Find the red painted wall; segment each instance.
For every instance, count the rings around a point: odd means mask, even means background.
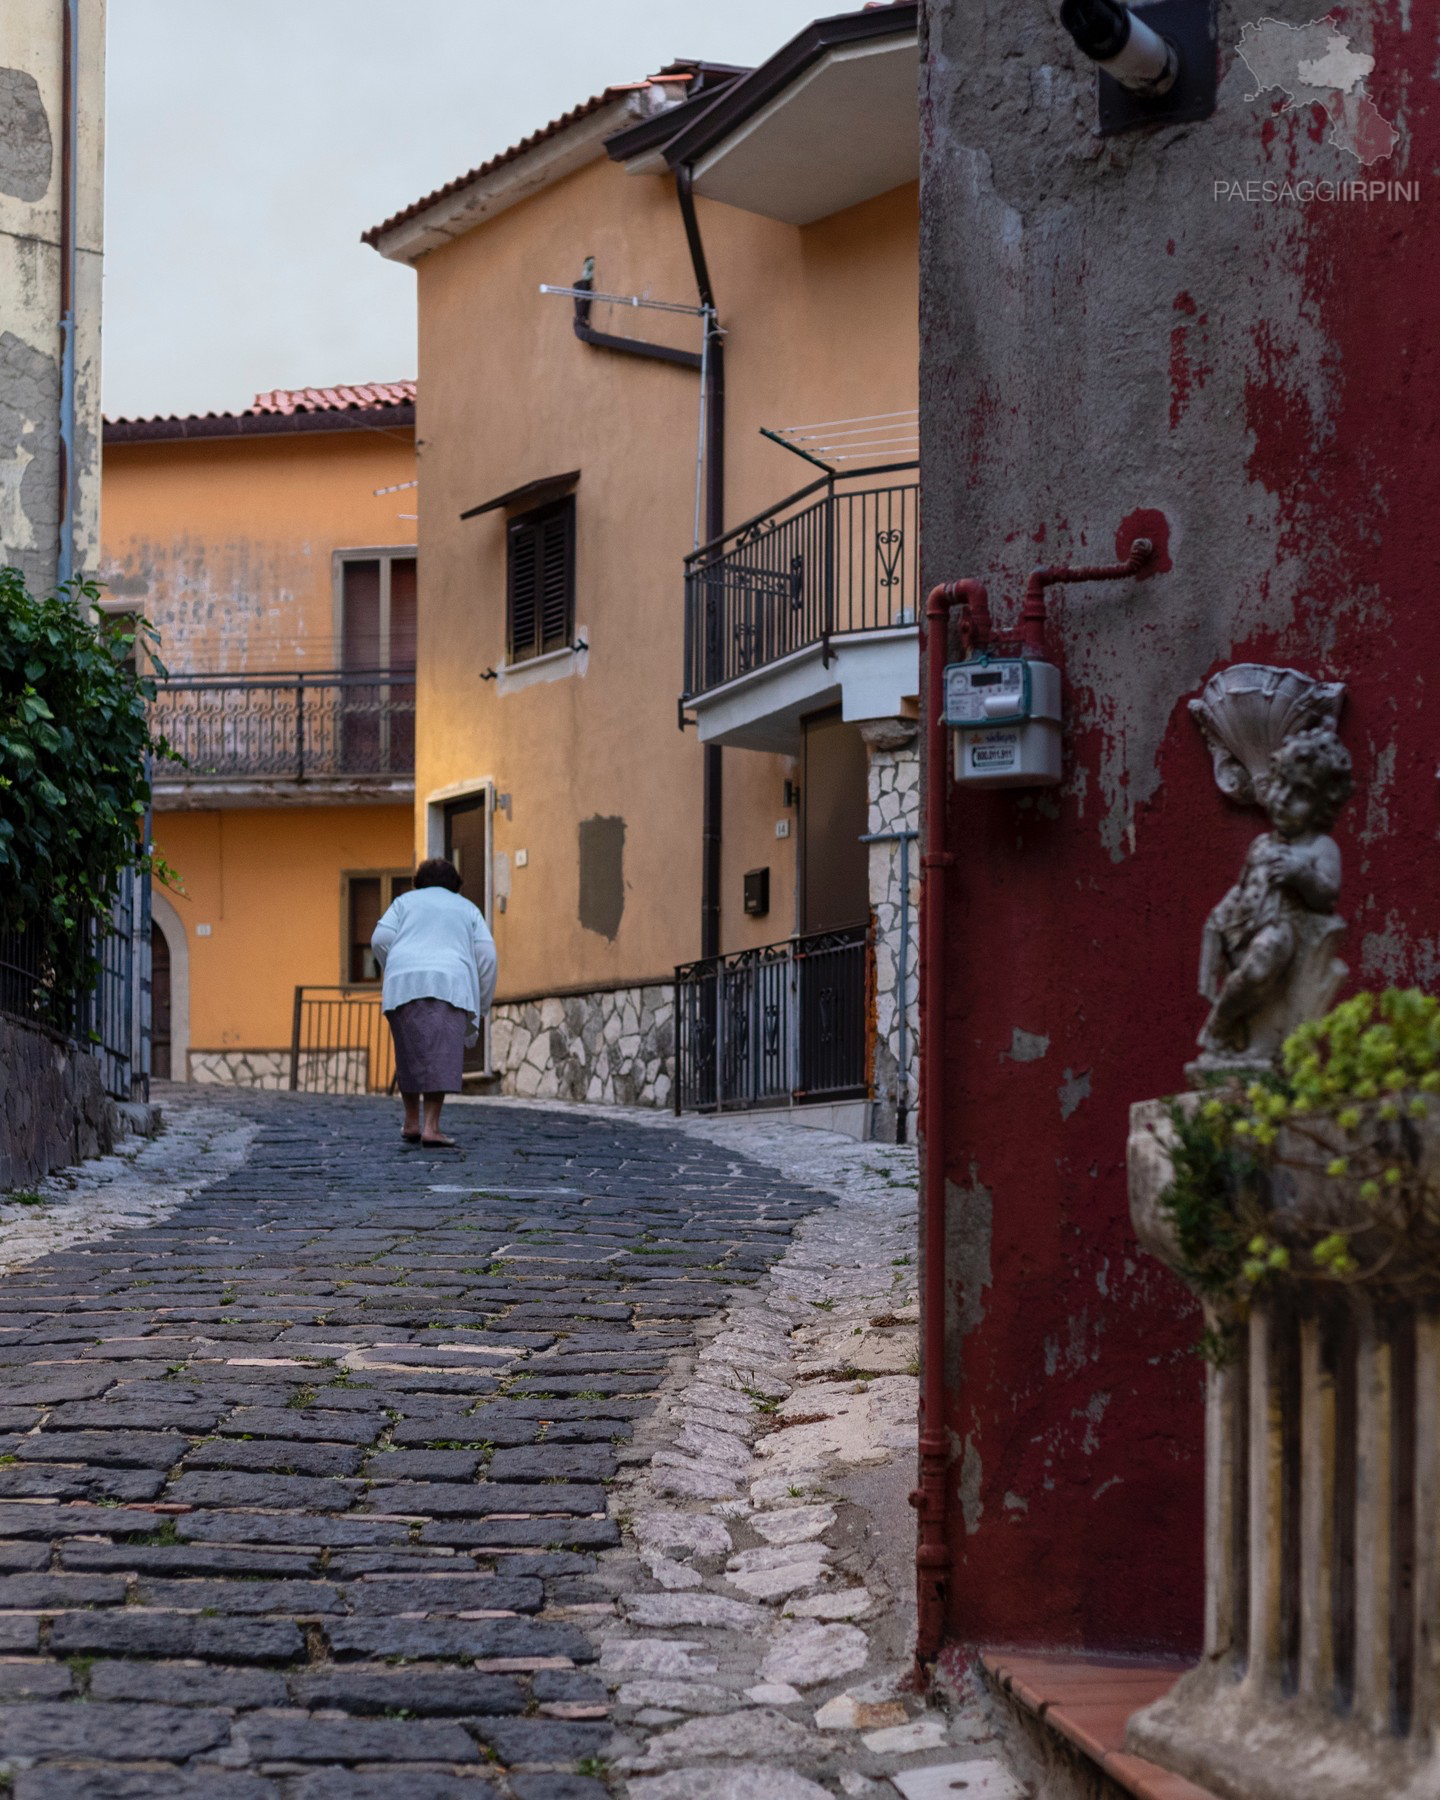
[[[1349,686],[1341,732],[1356,761],[1357,793],[1338,826],[1353,981],[1435,983],[1440,970],[1438,723],[1425,706],[1439,680],[1440,302],[1440,120],[1432,74],[1437,7],[1416,0],[1407,32],[1397,9],[1363,4],[1334,11],[1353,47],[1377,59],[1366,91],[1403,134],[1393,158],[1367,171],[1334,145],[1316,108],[1273,116],[1232,48],[1252,10],[1221,6],[1222,84],[1217,118],[1187,130],[1094,140],[1091,87],[1058,27],[993,0],[932,7],[924,80],[922,416],[927,579],[988,578],[993,610],[1011,619],[1030,562],[1109,559],[1116,525],[1138,506],[1166,513],[1173,569],[1145,583],[1061,590],[1050,645],[1067,678],[1067,781],[1049,794],[951,794],[948,841],[959,857],[946,924],[951,977],[943,1027],[950,1205],[946,1277],[951,1478],[950,1630],[961,1641],[1194,1652],[1201,1632],[1202,1427],[1198,1316],[1184,1289],[1137,1248],[1129,1228],[1123,1159],[1130,1102],[1177,1089],[1206,1007],[1194,993],[1201,926],[1264,820],[1223,801],[1186,703],[1215,669],[1240,661],[1284,663]],[[1419,201],[1389,193],[1359,203],[1223,202],[1214,181],[1286,178],[1419,181]],[[1271,4],[1263,14],[1305,23],[1314,8]]]

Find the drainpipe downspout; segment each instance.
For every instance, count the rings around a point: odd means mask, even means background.
[[[956,859],[947,847],[948,756],[944,718],[944,678],[952,614],[963,605],[967,621],[988,619],[987,593],[979,582],[963,581],[934,587],[927,600],[924,657],[926,704],[924,830],[921,894],[922,1011],[920,1045],[920,1108],[924,1150],[922,1201],[922,1364],[919,1427],[919,1483],[909,1500],[918,1511],[916,1662],[929,1663],[940,1650],[944,1635],[950,1555],[948,1543],[948,1436],[945,1423],[947,1113],[943,1074],[948,960],[946,913],[948,874]]]
[[[724,489],[724,340],[716,321],[716,306],[694,201],[691,170],[683,164],[675,169],[676,189],[700,302],[705,311],[706,352],[705,365],[705,540],[710,543],[724,531],[725,494]],[[720,952],[723,779],[722,750],[717,744],[703,746],[702,820],[701,958],[716,957]]]
[[[78,63],[78,0],[65,0],[62,24],[62,93],[59,328],[61,357],[58,493],[60,519],[57,552],[56,585],[68,583],[75,576],[76,404],[76,333],[75,320],[77,257]]]

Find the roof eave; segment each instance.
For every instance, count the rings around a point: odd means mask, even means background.
[[[427,253],[451,241],[559,179],[604,155],[604,140],[634,121],[649,118],[654,102],[645,88],[624,93],[522,152],[390,226],[365,234],[364,239],[386,259],[413,265]]]
[[[414,429],[415,409],[414,403],[376,408],[330,409],[283,414],[277,413],[216,414],[169,418],[105,420],[102,439],[106,446],[130,443],[293,435],[309,433]]]
[[[772,57],[723,92],[714,103],[664,144],[664,155],[671,168],[691,164],[735,131],[830,51],[869,40],[914,35],[918,25],[918,0],[902,0],[897,4],[838,15],[812,22]]]

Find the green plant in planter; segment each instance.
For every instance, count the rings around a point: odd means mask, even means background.
[[[1225,1081],[1169,1108],[1176,1139],[1172,1152],[1173,1177],[1159,1204],[1171,1221],[1180,1252],[1179,1270],[1232,1331],[1254,1292],[1282,1277],[1321,1282],[1405,1282],[1422,1275],[1440,1279],[1440,1200],[1427,1157],[1426,1122],[1440,1092],[1440,1000],[1417,989],[1355,994],[1320,1020],[1304,1023],[1284,1043],[1280,1069],[1257,1079]]]

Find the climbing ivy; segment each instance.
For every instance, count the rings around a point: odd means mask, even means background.
[[[142,620],[100,614],[96,584],[77,581],[42,599],[29,593],[19,569],[0,567],[0,931],[21,933],[27,966],[43,972],[43,986],[61,999],[88,989],[97,974],[86,925],[108,913],[122,872],[152,863],[140,829],[148,792],[147,757],[169,755],[167,744],[151,730],[146,703],[155,699],[155,680],[135,667],[143,651],[156,674],[165,672],[156,659],[157,632]]]

